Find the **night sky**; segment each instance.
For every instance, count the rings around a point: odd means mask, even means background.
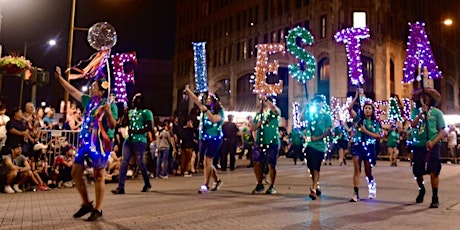
[[[54,67],[57,65],[64,69],[66,64],[69,35],[71,7],[71,0],[0,0],[6,3],[3,5],[0,38],[0,43],[3,47],[2,56],[15,52],[22,56],[25,42],[36,43],[27,48],[27,59],[31,60],[34,66],[42,67],[51,73],[50,82],[47,86],[38,88],[37,103],[45,100],[54,107],[58,106],[58,101],[63,98],[63,90],[54,80]],[[75,19],[75,27],[88,28],[98,22],[108,22],[117,30],[117,43],[112,49],[112,54],[133,51],[137,51],[137,59],[149,59],[172,60],[174,51],[175,11],[175,0],[77,0]],[[75,31],[74,32],[74,41],[72,65],[76,64],[81,60],[87,59],[97,51],[90,47],[87,41],[87,31]],[[2,84],[1,100],[10,107],[17,106],[18,102],[20,84],[18,79],[4,78]],[[59,44],[51,48],[46,45],[46,41],[54,37]],[[26,84],[24,90],[24,99],[30,98],[30,85]]]

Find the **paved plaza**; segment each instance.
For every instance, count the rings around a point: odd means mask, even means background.
[[[127,181],[126,195],[114,195],[109,192],[115,188],[117,184],[108,184],[106,188],[105,204],[103,208],[104,219],[97,222],[87,222],[82,219],[73,219],[72,215],[79,207],[81,199],[74,188],[58,189],[47,192],[28,192],[17,194],[0,194],[0,210],[1,222],[0,229],[201,229],[217,230],[224,229],[259,229],[263,230],[276,229],[292,230],[299,229],[460,229],[460,165],[443,164],[440,180],[440,209],[428,209],[431,198],[431,191],[428,177],[426,182],[427,192],[424,203],[416,204],[417,187],[412,175],[409,162],[399,162],[398,167],[390,167],[388,161],[379,161],[374,171],[378,187],[377,200],[364,199],[358,203],[348,203],[353,191],[351,162],[345,166],[323,166],[320,179],[323,195],[314,202],[307,197],[307,192],[311,182],[304,165],[293,165],[292,159],[280,159],[276,184],[278,193],[273,195],[252,195],[251,190],[256,186],[252,170],[244,167],[248,162],[244,160],[237,160],[238,167],[234,172],[219,173],[224,183],[221,190],[200,196],[197,191],[203,179],[201,172],[190,178],[174,177],[167,179],[151,179],[153,187],[152,192],[140,193],[143,183],[140,178]],[[360,190],[361,198],[367,198],[366,180],[362,175]],[[94,199],[94,185],[89,185],[90,196]]]

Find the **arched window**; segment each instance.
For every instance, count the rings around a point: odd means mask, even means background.
[[[221,103],[225,106],[228,106],[230,102],[230,95],[231,91],[230,86],[230,79],[223,79],[215,83],[216,92],[220,98]]]
[[[245,110],[246,111],[252,111],[253,108],[244,108],[245,105],[250,105],[253,107],[255,106],[256,96],[252,93],[253,91],[253,85],[251,82],[251,74],[247,74],[237,79],[237,93],[236,106],[237,110],[241,111]]]
[[[317,93],[325,95],[328,100],[329,100],[330,90],[330,67],[329,58],[325,58],[321,59],[318,64],[318,78],[317,76],[318,82],[318,91]]]

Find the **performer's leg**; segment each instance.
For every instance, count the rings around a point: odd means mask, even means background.
[[[75,183],[75,186],[81,197],[83,201],[83,205],[86,206],[87,206],[90,204],[86,185],[83,180],[83,176],[84,166],[80,164],[76,164],[74,163],[72,167],[72,177]]]
[[[98,169],[94,168],[95,189],[95,196],[96,202],[95,209],[101,212],[102,208],[105,191],[105,179],[104,181],[105,173],[105,169],[103,168]]]

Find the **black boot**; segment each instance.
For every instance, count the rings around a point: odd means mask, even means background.
[[[416,203],[422,203],[424,199],[425,191],[425,189],[421,189],[420,188],[419,193],[416,199]]]
[[[430,208],[438,208],[439,206],[439,201],[437,196],[433,196],[432,198],[432,202],[429,207]]]

